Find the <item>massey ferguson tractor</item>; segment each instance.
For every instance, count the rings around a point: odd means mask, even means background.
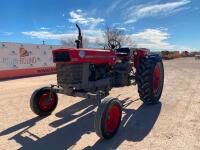
[[[121,48],[120,43],[115,40],[109,40],[108,45],[111,49],[88,49],[83,47],[81,31],[78,25],[76,25],[79,31],[78,40],[76,40],[76,48],[62,48],[53,50],[53,60],[56,65],[57,75],[57,85],[52,85],[48,87],[43,87],[36,90],[33,93],[30,100],[30,107],[34,113],[40,116],[47,116],[51,114],[56,107],[58,102],[58,98],[57,93],[73,96],[77,96],[95,100],[98,107],[94,120],[94,126],[96,134],[103,139],[108,139],[114,136],[118,130],[121,121],[122,113],[122,104],[117,98],[109,97],[109,91],[113,88],[133,85],[137,85],[140,98],[144,104],[150,105],[155,104],[158,102],[162,94],[164,78],[164,70],[162,60],[160,56],[150,54],[149,49],[142,49]]]

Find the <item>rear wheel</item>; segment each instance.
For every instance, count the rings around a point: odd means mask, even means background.
[[[140,64],[137,69],[136,76],[136,81],[138,85],[138,90],[140,97],[141,100],[146,104],[154,104],[158,102],[161,96],[163,88],[164,80],[164,69],[161,57],[158,55],[147,55],[141,60]]]
[[[113,137],[116,133],[118,130],[121,120],[122,113],[122,109],[121,104],[118,99],[110,97],[107,97],[103,99],[101,104],[99,105],[95,118],[94,125],[95,131],[98,136],[103,139],[109,139]]]
[[[56,107],[58,102],[58,98],[56,93],[51,91],[49,87],[45,87],[38,89],[34,91],[31,97],[30,102],[30,106],[32,111],[36,114],[40,116],[47,116],[51,114],[52,112]]]

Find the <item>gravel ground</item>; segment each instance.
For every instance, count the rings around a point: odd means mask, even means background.
[[[37,150],[42,150],[83,149],[87,150],[92,149],[110,149],[122,149],[131,150],[136,149],[140,150],[151,149],[178,150],[176,149],[195,150],[200,150],[200,61],[193,58],[181,58],[173,60],[164,61],[165,71],[165,82],[163,94],[159,104],[152,106],[144,106],[138,98],[137,87],[131,86],[130,87],[116,88],[111,91],[110,95],[117,97],[127,105],[124,108],[122,122],[119,130],[115,137],[110,140],[106,141],[99,140],[93,129],[93,120],[96,109],[91,100],[84,100],[78,97],[75,98],[63,95],[59,95],[59,103],[56,109],[51,116],[44,118],[37,117],[30,109],[29,104],[29,97],[36,88],[56,83],[56,75],[52,75],[13,80],[0,82],[0,150],[8,150],[23,149],[28,150],[32,149]]]

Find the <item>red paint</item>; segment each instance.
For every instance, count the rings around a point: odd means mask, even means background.
[[[22,69],[8,70],[4,70],[0,71],[0,80],[4,79],[8,79],[20,77],[24,77],[34,75],[41,75],[45,74],[56,73],[56,71],[55,67],[42,67],[40,68],[36,68]]]
[[[119,106],[115,105],[113,106],[109,109],[108,116],[106,122],[106,132],[110,132],[110,133],[114,132],[117,128],[120,121],[120,110]]]
[[[141,59],[146,55],[148,54],[149,50],[145,48],[141,48],[137,50],[136,51],[133,58],[134,63],[134,67],[137,68],[139,64]]]
[[[157,64],[154,69],[153,76],[153,91],[155,95],[158,90],[160,86],[160,70]]]
[[[50,97],[50,92],[46,92],[42,94],[39,98],[39,108],[43,111],[48,111],[53,109],[56,103],[55,98],[55,97],[52,93]]]
[[[53,50],[53,56],[55,53],[68,52],[71,59],[69,62],[58,62],[61,63],[66,63],[71,64],[84,63],[101,64],[107,64],[114,65],[116,62],[116,55],[114,51],[113,50],[109,50],[91,49],[86,49],[68,48],[62,48],[64,49],[59,49]],[[79,55],[80,50],[85,52],[85,56],[81,58]],[[58,63],[57,61],[56,63]]]

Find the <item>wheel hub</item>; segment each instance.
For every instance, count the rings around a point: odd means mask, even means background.
[[[46,92],[42,94],[39,99],[39,106],[41,110],[46,111],[50,110],[54,107],[55,103],[55,98],[53,94],[52,93],[50,97],[50,92]]]
[[[108,116],[106,122],[106,131],[111,133],[115,131],[118,127],[118,125],[120,121],[120,108],[117,106],[113,106],[109,109]]]

